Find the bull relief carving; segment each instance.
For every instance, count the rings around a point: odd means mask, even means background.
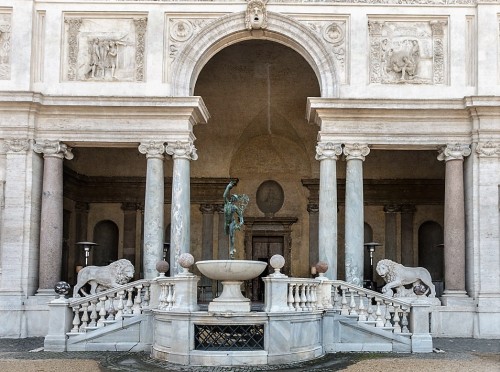
[[[348,83],[347,79],[348,53],[348,32],[346,32],[347,26],[346,20],[336,19],[335,20],[323,21],[315,20],[317,21],[305,21],[308,27],[319,35],[327,44],[333,55],[336,62],[336,66],[338,73],[340,83],[344,84]]]
[[[370,83],[395,84],[446,84],[447,43],[446,27],[447,23],[444,19],[418,22],[402,21],[368,21],[370,40]]]
[[[145,51],[145,37],[147,22],[146,18],[99,19],[81,18],[65,18],[65,25],[66,40],[65,49],[65,63],[63,67],[63,78],[67,81],[144,81]]]
[[[11,13],[0,13],[0,80],[9,80],[11,75],[11,62],[10,58],[11,50]]]

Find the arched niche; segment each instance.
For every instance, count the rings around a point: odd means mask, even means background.
[[[204,65],[219,51],[228,46],[245,40],[258,39],[273,41],[288,46],[303,56],[314,71],[319,82],[322,97],[337,97],[337,79],[334,61],[331,52],[319,36],[306,26],[290,17],[271,12],[267,13],[268,24],[266,29],[249,31],[245,27],[245,12],[239,12],[222,17],[203,28],[179,51],[178,56],[172,63],[170,74],[171,80],[171,96],[192,96],[197,78]]]
[[[93,234],[94,242],[99,245],[93,248],[92,257],[92,264],[96,266],[105,266],[112,262],[116,261],[118,258],[118,251],[119,231],[117,225],[113,222],[109,220],[104,220],[99,222],[95,225]]]

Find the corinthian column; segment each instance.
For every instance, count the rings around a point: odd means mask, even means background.
[[[63,159],[71,160],[73,156],[70,148],[58,141],[52,141],[47,140],[35,143],[33,148],[35,152],[43,154],[44,163],[41,210],[40,235],[39,281],[39,294],[52,294],[56,283],[61,280],[62,251],[63,229]]]
[[[328,263],[328,270],[325,274],[330,279],[337,280],[337,189],[336,162],[343,151],[340,144],[334,144],[330,142],[320,142],[316,147],[316,160],[320,161],[320,175],[318,225],[318,255],[320,261],[324,261]]]
[[[465,228],[464,195],[463,164],[464,156],[470,155],[471,151],[469,145],[463,144],[448,144],[439,150],[438,160],[446,162],[445,177],[444,232],[444,250],[445,270],[444,287],[445,285],[444,297],[466,297],[465,284]]]
[[[167,154],[172,155],[173,161],[172,194],[171,221],[171,234],[170,259],[171,267],[170,272],[172,277],[180,272],[178,261],[179,256],[183,253],[189,253],[190,249],[190,161],[198,158],[195,147],[191,141],[182,142],[178,141],[177,142],[168,144],[166,148]]]
[[[164,177],[163,164],[165,148],[163,143],[152,141],[148,143],[141,143],[138,148],[140,153],[146,154],[147,162],[146,185],[144,211],[144,244],[143,257],[144,279],[154,279],[158,274],[156,270],[156,263],[163,259],[164,221]]]
[[[363,189],[363,162],[370,151],[369,147],[365,144],[359,144],[346,144],[343,150],[347,160],[346,175],[345,217],[345,265],[346,281],[353,284],[363,286],[364,246],[364,212]]]

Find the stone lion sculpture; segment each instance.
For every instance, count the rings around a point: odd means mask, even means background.
[[[430,292],[428,297],[435,297],[435,287],[432,282],[430,274],[427,269],[420,267],[407,267],[388,259],[383,259],[377,263],[376,270],[379,275],[384,279],[387,284],[382,289],[382,293],[392,295],[392,288],[396,288],[397,293],[396,294],[397,297],[410,297],[408,290],[403,286],[408,285],[412,285],[413,288],[419,286],[423,283],[428,289],[426,292]]]
[[[74,288],[73,297],[79,297],[80,290],[84,296],[93,295],[99,292],[128,283],[134,274],[134,266],[128,259],[120,259],[106,266],[88,266],[83,268],[78,272],[77,283]],[[83,288],[88,282],[90,285],[90,289],[89,293],[85,292]]]

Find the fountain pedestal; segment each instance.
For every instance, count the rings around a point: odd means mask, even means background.
[[[260,275],[267,266],[267,262],[244,260],[208,260],[206,261],[198,261],[196,264],[200,272],[207,277],[213,280],[217,280],[221,281],[223,288],[221,295],[209,303],[208,312],[250,312],[251,307],[250,300],[242,295],[241,288],[241,284],[246,280],[250,280]]]

